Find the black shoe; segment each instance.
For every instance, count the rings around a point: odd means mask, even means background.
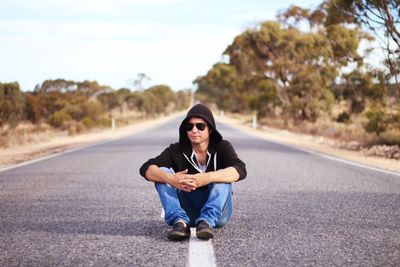
[[[169,240],[176,241],[185,239],[189,237],[191,233],[190,231],[190,227],[182,222],[178,222],[174,224],[173,229],[169,232],[168,232],[167,236]]]
[[[209,224],[205,221],[200,221],[196,228],[196,236],[200,239],[208,240],[209,239],[214,237],[212,230],[212,229]]]

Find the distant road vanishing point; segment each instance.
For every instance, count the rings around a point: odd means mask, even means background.
[[[202,250],[202,260],[209,259],[208,265],[225,266],[349,266],[400,266],[400,175],[381,172],[334,160],[250,136],[220,123],[218,126],[225,138],[231,141],[240,157],[247,164],[248,176],[245,180],[234,184],[234,212],[231,220],[223,229],[216,229],[215,240],[201,243],[194,236],[183,242],[169,242],[165,236],[169,228],[160,216],[161,208],[153,185],[139,176],[138,169],[145,160],[160,153],[166,146],[178,139],[178,127],[182,118],[176,118],[160,126],[139,134],[73,151],[0,172],[0,266],[32,265],[61,266],[91,265],[98,266],[194,266],[198,250]]]

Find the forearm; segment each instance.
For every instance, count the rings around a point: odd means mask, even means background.
[[[196,189],[195,182],[194,184],[193,178],[189,177],[187,177],[186,172],[187,174],[187,170],[182,171],[173,174],[162,171],[158,166],[154,165],[150,165],[147,171],[146,172],[146,177],[149,181],[157,183],[163,183],[168,184],[175,188],[188,192],[190,192]]]
[[[230,183],[238,181],[240,176],[236,169],[233,167],[226,167],[228,168],[218,170],[216,171],[206,173],[209,175],[209,182],[222,183]]]
[[[171,184],[172,178],[172,174],[169,174],[161,170],[158,166],[154,165],[150,165],[146,172],[146,179],[152,182],[164,183],[168,183]]]

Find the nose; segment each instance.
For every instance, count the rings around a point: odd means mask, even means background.
[[[200,132],[199,131],[196,126],[197,125],[194,125],[192,131],[198,133],[196,132]]]

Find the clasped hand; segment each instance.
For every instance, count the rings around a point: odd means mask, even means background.
[[[186,170],[173,174],[173,179],[175,182],[173,186],[184,191],[189,192],[194,191],[196,188],[201,187],[206,185],[210,182],[207,173],[189,174],[187,169]]]

